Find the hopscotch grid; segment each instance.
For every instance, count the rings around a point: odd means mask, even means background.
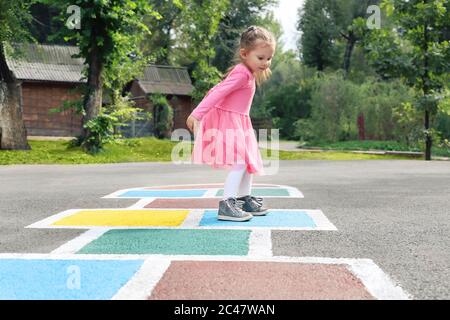
[[[155,275],[150,267],[152,263],[166,261],[166,265],[170,266],[171,262],[176,261],[220,261],[255,262],[279,262],[319,264],[346,265],[349,271],[353,273],[357,278],[361,280],[366,289],[377,299],[385,300],[386,299],[413,299],[413,297],[392,281],[389,276],[370,259],[340,258],[306,257],[274,256],[269,257],[265,256],[230,256],[226,255],[216,256],[190,255],[150,255],[146,254],[142,255],[104,254],[100,255],[96,254],[34,254],[12,253],[0,253],[0,259],[25,259],[30,260],[37,259],[60,260],[140,260],[145,261],[136,274],[136,278],[132,278],[120,289],[113,298],[118,299],[123,299],[127,298],[126,292],[130,292],[127,288],[133,287],[142,279],[152,279],[148,290],[137,292],[133,298],[143,298],[149,296],[154,287],[161,279],[166,269],[162,268]]]
[[[283,262],[335,264],[344,264],[350,272],[360,279],[371,295],[378,299],[412,299],[411,295],[407,293],[399,286],[395,284],[389,276],[370,259],[360,259],[274,256],[272,251],[271,230],[338,230],[319,209],[269,209],[273,211],[306,211],[318,227],[290,227],[230,226],[198,226],[204,213],[209,208],[144,208],[156,199],[193,199],[218,198],[222,196],[214,196],[221,188],[199,188],[199,190],[209,189],[202,197],[119,197],[118,195],[128,191],[142,190],[142,187],[123,189],[112,193],[101,198],[140,198],[136,203],[126,208],[69,209],[34,223],[25,228],[33,228],[90,229],[77,237],[69,241],[48,254],[0,254],[0,259],[76,259],[109,260],[113,259],[126,260],[144,260],[143,264],[136,274],[114,295],[113,299],[146,299],[160,280],[172,261],[230,261]],[[248,244],[249,248],[247,255],[181,255],[145,254],[74,254],[86,245],[102,236],[106,232],[113,229],[226,229],[251,230]],[[191,210],[180,227],[156,226],[116,226],[112,227],[98,226],[50,226],[55,222],[63,218],[84,210],[122,210],[130,209],[147,211],[184,210]],[[303,194],[296,188],[282,185],[277,186],[288,190],[289,196],[264,196],[264,198],[280,198],[291,197],[304,198]],[[159,263],[159,271],[155,273],[155,263]],[[147,279],[151,279],[150,284],[142,285]],[[263,188],[263,183],[253,189]],[[266,185],[275,188],[273,184]],[[195,184],[204,186],[206,184]],[[154,191],[158,189],[148,189]]]

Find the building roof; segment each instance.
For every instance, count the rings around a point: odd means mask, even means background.
[[[74,58],[71,56],[79,53],[78,46],[50,45],[26,43],[22,43],[13,45],[20,49],[21,55],[13,57],[7,55],[7,61],[8,65],[18,80],[37,81],[65,82],[74,83],[85,83],[82,73],[84,60],[83,58]],[[146,94],[159,92],[163,94],[184,95],[190,95],[194,88],[186,68],[162,65],[150,65],[144,69],[143,74],[137,78],[138,84]]]
[[[194,89],[186,67],[178,67],[159,65],[150,65],[144,69],[143,75],[137,78],[138,84],[146,94],[159,92],[163,94],[184,95],[190,95]]]
[[[26,43],[22,43],[13,45],[20,50],[20,55],[12,57],[8,55],[7,60],[8,65],[18,80],[43,81],[79,83],[86,82],[86,79],[82,79],[83,62],[83,58],[72,58],[72,55],[78,54],[78,47],[74,46],[53,45],[49,45]]]

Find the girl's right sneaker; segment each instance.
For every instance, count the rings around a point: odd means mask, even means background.
[[[247,221],[249,220],[254,216],[250,213],[246,212],[242,210],[242,208],[244,201],[237,200],[235,197],[230,197],[219,202],[218,218],[219,220],[236,221]]]

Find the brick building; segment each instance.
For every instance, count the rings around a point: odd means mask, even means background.
[[[49,109],[61,107],[65,101],[76,100],[81,97],[80,86],[87,82],[82,77],[83,59],[71,57],[78,52],[78,47],[68,46],[33,44],[20,44],[23,54],[14,58],[8,57],[7,61],[9,67],[21,84],[21,96],[23,116],[28,136],[75,136],[82,132],[82,116],[78,115],[71,109],[56,113],[51,113]],[[158,92],[164,94],[167,98],[174,111],[174,129],[186,127],[185,121],[190,113],[194,108],[190,94],[194,88],[186,68],[158,65],[150,65],[144,71],[143,75],[132,81],[127,88],[131,92],[132,99],[136,101],[136,106],[149,112],[153,112],[153,107],[149,99],[150,94]],[[148,130],[141,135],[151,135],[152,125]]]
[[[142,108],[146,111],[153,111],[153,107],[149,95],[156,93],[160,93],[165,95],[174,112],[174,124],[173,129],[184,128],[188,129],[185,123],[188,116],[194,108],[191,96],[190,95],[194,88],[188,73],[187,68],[183,67],[176,67],[160,65],[150,65],[144,69],[143,75],[130,83],[129,88],[132,98],[136,103],[136,107]]]
[[[7,58],[7,62],[10,69],[21,84],[21,103],[23,114],[23,118],[27,131],[27,136],[75,136],[81,132],[82,124],[81,115],[78,115],[71,109],[56,113],[51,113],[49,109],[61,107],[64,101],[76,100],[80,98],[81,94],[75,90],[86,81],[82,79],[83,60],[79,58],[71,58],[72,55],[78,53],[77,47],[68,46],[26,44],[20,44],[22,55]]]

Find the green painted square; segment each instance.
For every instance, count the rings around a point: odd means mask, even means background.
[[[87,245],[77,252],[79,254],[155,254],[178,255],[248,255],[249,239],[251,230],[216,230],[212,229],[208,230],[182,229],[115,229],[110,230],[100,237]]]
[[[251,195],[256,196],[262,197],[263,196],[290,196],[290,194],[287,189],[281,188],[258,188],[256,189],[252,189],[251,194]],[[217,193],[216,192],[216,196],[223,196],[223,189],[219,189]]]

